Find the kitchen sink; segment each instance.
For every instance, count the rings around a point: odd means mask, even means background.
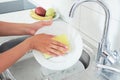
[[[79,80],[83,78],[81,78],[82,74],[83,72],[83,74],[89,70],[87,69],[89,69],[92,58],[91,56],[92,54],[91,49],[90,51],[88,46],[87,48],[84,43],[84,48],[82,52],[82,54],[80,58],[76,64],[75,64],[71,67],[67,69],[59,71],[55,70],[50,70],[42,66],[38,63],[34,57],[32,52],[27,52],[29,53],[24,56],[8,69],[7,70],[7,71],[3,73],[3,77],[6,76],[4,77],[8,76],[7,78],[11,77],[12,74],[12,78],[16,78],[14,79],[9,79],[12,80]],[[0,52],[6,51],[7,50],[13,47],[18,44],[22,41],[28,37],[28,36],[23,37],[25,38],[20,38],[14,39],[2,44],[1,46],[1,50]]]
[[[65,70],[57,71],[50,70],[45,68],[40,65],[32,55],[32,53],[29,53],[30,56],[31,54],[31,57],[22,60],[22,59],[15,64],[11,67],[10,66],[9,70],[13,76],[16,80],[22,80],[20,79],[25,80],[77,80],[81,79],[79,77],[83,71],[84,72],[88,67],[90,62],[90,57],[88,53],[84,50],[83,49],[82,55],[77,63],[71,67]],[[28,54],[26,55],[25,56],[29,55]],[[77,77],[76,75],[77,73]]]
[[[85,46],[82,52],[82,54],[78,62],[71,67],[65,70],[58,71],[52,70],[50,70],[42,66],[38,63],[34,57],[32,52],[27,52],[29,53],[24,56],[8,69],[3,74],[2,78],[7,78],[8,80],[10,77],[14,79],[9,79],[11,80],[80,80],[82,75],[82,73],[83,73],[87,72],[87,68],[88,70],[92,59],[91,55],[92,55],[91,49],[90,51],[89,48],[85,48]],[[7,42],[2,45],[1,44],[1,48],[2,50],[1,52],[2,52],[10,48],[11,48],[25,39],[26,37],[22,38],[14,39],[12,40]],[[4,47],[7,45],[9,45],[8,47]],[[6,48],[4,49],[3,49],[2,48]]]
[[[83,51],[83,52],[79,60],[80,61],[81,61],[84,66],[85,70],[89,65],[90,61],[90,57],[88,53],[84,50]]]
[[[90,49],[89,51],[89,47],[86,47],[84,43],[84,48],[82,52],[82,54],[80,58],[76,64],[75,64],[71,67],[67,69],[59,71],[54,70],[50,70],[42,66],[38,63],[34,57],[32,52],[30,52],[24,56],[13,65],[9,68],[7,72],[11,73],[12,75],[15,79],[10,79],[13,80],[80,80],[81,78],[80,76],[88,70],[91,62],[92,58],[91,56],[93,52],[92,53]],[[25,39],[26,39],[26,35],[24,38],[20,38],[14,39],[2,44],[1,46],[1,50],[0,52],[6,51],[7,50],[13,47],[18,44]],[[6,74],[5,72],[5,74],[3,73],[5,76]]]
[[[0,2],[0,14],[11,12],[19,11],[28,9],[32,9],[36,7],[36,6],[31,3],[27,0],[10,0],[8,1]]]

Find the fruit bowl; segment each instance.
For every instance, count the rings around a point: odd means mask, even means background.
[[[34,9],[33,8],[30,12],[30,16],[34,19],[39,20],[52,20],[50,19],[54,20],[58,19],[60,15],[59,15],[57,11],[56,11],[52,8],[47,9],[47,10],[43,8],[38,7]],[[45,12],[45,10],[46,10],[46,11]]]

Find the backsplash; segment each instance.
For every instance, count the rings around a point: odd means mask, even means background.
[[[83,38],[87,39],[91,39],[89,41],[95,46],[97,46],[98,43],[101,39],[103,31],[104,25],[105,16],[104,11],[99,5],[93,2],[89,3],[85,3],[77,8],[73,19],[71,24],[72,24],[81,31],[81,35],[85,35],[84,36]],[[119,36],[120,32],[119,30],[120,30],[119,28],[120,24],[120,8],[119,10],[120,4],[120,0],[103,0],[108,6],[109,9],[111,14],[110,25],[110,31],[109,35],[110,34],[109,38],[112,46],[111,47],[116,49],[120,48],[119,42],[120,40]],[[64,21],[69,22],[70,18],[68,17],[70,8],[71,8],[72,2],[75,0],[53,0],[53,6],[58,9]]]

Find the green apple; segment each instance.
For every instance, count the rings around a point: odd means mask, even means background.
[[[47,8],[46,15],[46,16],[50,16],[54,17],[55,15],[55,10],[53,8],[49,8],[48,10]]]

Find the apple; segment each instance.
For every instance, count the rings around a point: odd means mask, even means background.
[[[45,16],[46,12],[46,10],[42,7],[36,7],[35,9],[35,13],[40,16]]]
[[[54,17],[55,15],[55,10],[52,8],[50,8],[48,9],[47,10],[45,15],[47,16],[51,16]]]

